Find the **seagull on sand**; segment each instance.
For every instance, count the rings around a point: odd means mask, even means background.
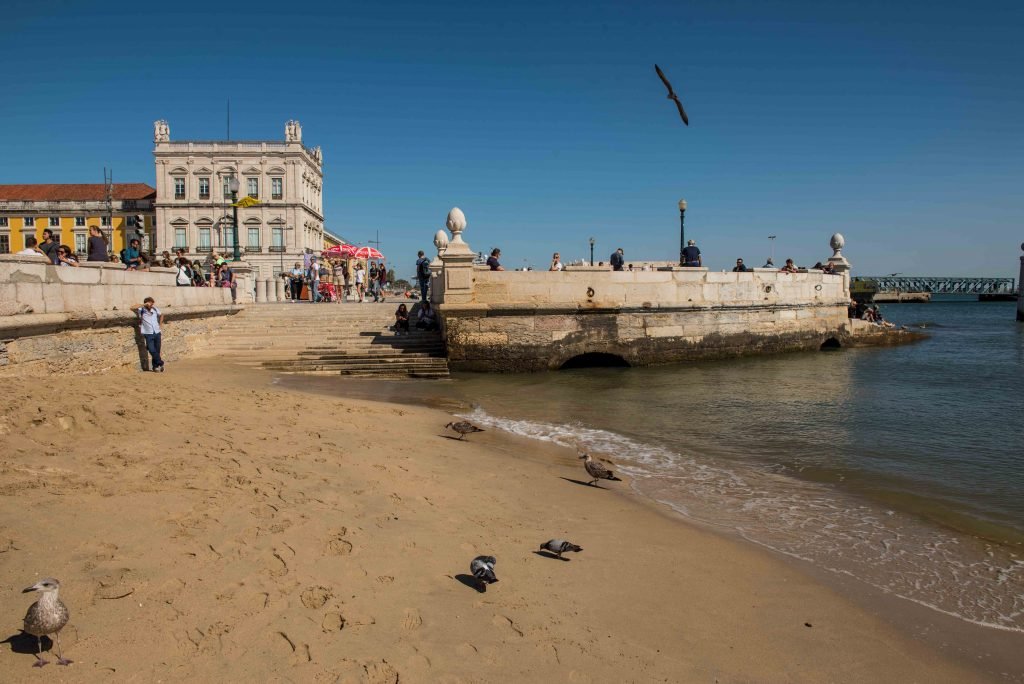
[[[495,575],[493,568],[496,563],[495,557],[491,556],[478,556],[472,560],[470,567],[471,573],[477,580],[480,591],[486,591],[486,585],[496,583],[498,580]]]
[[[30,606],[24,619],[23,632],[36,637],[38,647],[37,660],[33,667],[44,667],[48,662],[42,658],[42,636],[54,634],[55,638],[59,665],[68,665],[74,661],[62,658],[59,633],[69,620],[69,611],[63,602],[59,600],[58,595],[60,584],[58,580],[51,578],[46,578],[23,590],[23,593],[34,592],[41,592],[40,598]]]
[[[540,547],[540,551],[549,551],[555,553],[559,559],[562,559],[562,554],[566,552],[581,552],[583,549],[579,546],[567,541],[559,539],[553,539],[543,543]]]
[[[459,440],[462,440],[466,434],[485,431],[481,428],[479,428],[467,421],[462,421],[458,422],[451,422],[444,427],[449,428],[460,434]]]
[[[594,460],[589,454],[584,454],[578,457],[585,460],[584,466],[588,474],[594,479],[587,484],[594,485],[599,479],[605,479],[615,481],[622,481],[616,476],[603,464],[599,461]]]
[[[657,64],[655,64],[655,67],[657,74],[668,90],[668,98],[674,101],[677,107],[680,116],[684,124],[688,127],[688,117],[683,107],[670,82]]]

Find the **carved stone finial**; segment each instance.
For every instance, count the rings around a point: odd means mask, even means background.
[[[158,120],[154,122],[154,143],[164,142],[168,142],[170,134],[169,125],[166,120]]]
[[[461,241],[461,233],[465,230],[467,223],[464,213],[457,207],[450,210],[446,221],[446,225],[453,235],[453,241]]]
[[[447,233],[443,229],[439,229],[435,235],[433,242],[437,250],[438,257],[448,248],[449,240]]]
[[[841,250],[845,244],[845,240],[843,235],[839,233],[832,234],[830,241],[830,245],[834,252],[833,257],[841,257]]]

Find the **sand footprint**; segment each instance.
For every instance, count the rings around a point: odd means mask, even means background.
[[[348,555],[352,553],[353,549],[353,544],[344,538],[347,533],[347,528],[342,527],[337,531],[332,533],[330,538],[326,541],[326,553],[332,555]]]
[[[321,586],[310,586],[301,593],[301,602],[306,608],[313,609],[318,609],[324,606],[329,599],[333,597],[333,593],[329,588]]]
[[[343,615],[338,612],[329,612],[324,615],[321,625],[321,628],[324,633],[330,633],[340,631],[346,626],[346,621]]]
[[[411,631],[419,629],[422,625],[422,618],[418,610],[411,608],[405,609],[405,615],[402,621],[402,627],[404,630]]]

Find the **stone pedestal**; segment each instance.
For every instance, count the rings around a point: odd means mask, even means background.
[[[439,290],[439,297],[431,299],[438,303],[469,303],[473,301],[474,284],[473,271],[473,261],[476,255],[461,236],[466,227],[466,220],[462,211],[456,207],[450,211],[446,223],[453,236],[440,258],[442,265],[441,271],[433,281],[435,289]]]
[[[841,250],[845,245],[845,238],[839,233],[835,233],[830,240],[830,245],[834,252],[833,256],[828,259],[828,263],[832,265],[834,272],[843,276],[844,282],[844,289],[849,300],[850,282],[850,272],[851,266],[847,259],[841,254]]]
[[[281,302],[285,301],[285,283],[284,279],[279,277],[280,278],[275,279],[275,288],[276,301]]]
[[[255,298],[257,303],[263,303],[267,301],[266,294],[266,281],[261,279],[257,279],[255,283]]]

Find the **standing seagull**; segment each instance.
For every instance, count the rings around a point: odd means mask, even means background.
[[[543,543],[540,547],[540,551],[549,551],[557,554],[558,559],[562,559],[562,554],[569,551],[576,552],[581,552],[583,548],[568,541],[557,539],[553,539]]]
[[[481,428],[479,428],[467,421],[462,421],[458,422],[451,422],[444,427],[450,428],[460,434],[459,440],[462,440],[466,434],[485,431]]]
[[[674,101],[677,107],[683,123],[688,126],[688,117],[678,97],[675,93],[672,86],[658,65],[655,63],[655,67],[657,74],[668,90],[668,98]]]
[[[42,659],[42,636],[53,634],[55,638],[59,665],[68,665],[74,661],[62,657],[59,635],[60,630],[66,625],[69,619],[69,611],[63,602],[59,600],[58,595],[60,584],[58,580],[51,578],[46,578],[23,590],[23,594],[34,591],[41,592],[41,596],[28,610],[24,619],[24,626],[23,631],[37,638],[38,651],[37,660],[33,667],[44,667],[49,661]]]
[[[485,592],[487,584],[492,584],[498,581],[495,575],[493,568],[496,563],[495,557],[491,556],[478,556],[472,560],[470,568],[473,576],[477,579],[478,587],[481,592]]]
[[[599,479],[605,479],[615,481],[622,481],[617,477],[603,463],[593,460],[589,454],[584,454],[578,457],[585,460],[584,466],[588,474],[595,479],[587,484],[594,485]]]

